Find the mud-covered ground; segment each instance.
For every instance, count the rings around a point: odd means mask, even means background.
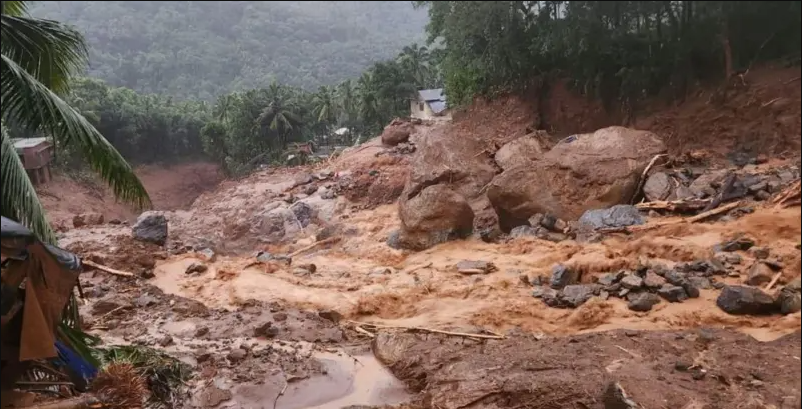
[[[441,149],[427,165],[467,163],[491,179],[499,174],[498,147],[530,133],[531,109],[513,98],[473,106],[450,122],[417,124],[409,141],[388,147],[376,138],[332,161],[308,167],[264,170],[206,191],[184,210],[168,211],[169,235],[164,246],[134,240],[130,225],[91,222],[62,232],[61,244],[89,260],[136,275],[130,279],[96,271],[81,277],[86,297],[81,313],[86,327],[109,343],[145,344],[168,351],[195,369],[182,407],[279,408],[405,407],[410,408],[776,408],[800,408],[800,329],[799,294],[801,217],[798,206],[782,207],[771,202],[799,177],[799,159],[740,152],[731,134],[741,121],[755,121],[754,130],[769,129],[775,116],[782,134],[766,152],[781,152],[787,130],[798,130],[799,103],[764,106],[727,120],[726,139],[706,151],[675,152],[683,147],[673,143],[670,160],[655,167],[649,176],[662,172],[676,185],[707,178],[708,200],[722,193],[731,175],[742,184],[737,206],[698,222],[666,224],[686,216],[670,210],[641,210],[647,226],[663,225],[630,233],[608,232],[589,241],[557,232],[516,235],[510,231],[490,237],[477,228],[474,235],[417,251],[401,250],[387,244],[402,226],[396,201],[407,188],[417,149]],[[683,118],[715,128],[714,108],[690,112],[672,111],[657,116],[652,127],[696,149],[704,145],[682,122]],[[476,228],[491,220],[484,187],[470,170],[462,169],[462,186],[446,177],[437,181],[467,195],[473,191]],[[597,109],[564,117],[547,112],[555,129],[573,133],[610,124]],[[768,82],[737,98],[778,99],[770,92],[787,92]],[[583,292],[576,302],[566,287],[555,286],[557,270],[571,272],[570,290]],[[448,141],[467,141],[463,151],[448,150]],[[544,149],[567,135],[557,133],[541,143]],[[586,104],[562,94],[554,96],[565,104]],[[744,298],[721,301],[723,290]],[[798,91],[779,97],[798,102]]]

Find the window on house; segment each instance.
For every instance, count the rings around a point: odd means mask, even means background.
[[[419,102],[418,105],[419,110],[422,111],[424,110],[424,104],[423,102]]]

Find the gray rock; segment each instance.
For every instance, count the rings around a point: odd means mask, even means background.
[[[605,409],[638,409],[642,407],[628,396],[626,392],[619,383],[612,381],[608,385],[602,397],[603,407]]]
[[[768,186],[768,182],[764,180],[748,186],[748,191],[753,194],[757,193],[757,192],[762,190],[766,190]]]
[[[768,192],[764,190],[759,190],[761,191],[756,192],[754,196],[756,200],[763,201],[765,201],[771,198],[771,194]]]
[[[645,292],[634,295],[628,303],[628,308],[633,311],[639,312],[643,312],[650,311],[652,307],[660,302],[660,298],[656,295],[648,292]]]
[[[618,205],[605,209],[587,210],[579,219],[579,223],[594,229],[621,227],[644,224],[645,220],[636,207],[628,205]]]
[[[235,363],[243,360],[247,355],[247,351],[243,349],[239,348],[235,348],[237,349],[232,349],[227,356],[227,358],[230,362]]]
[[[206,260],[210,262],[214,262],[216,258],[216,253],[210,248],[204,248],[199,250],[198,249],[197,253],[203,255],[206,259]]]
[[[158,303],[158,299],[148,294],[143,294],[137,298],[136,303],[139,307],[147,307]]]
[[[313,177],[311,174],[307,173],[301,173],[297,175],[296,175],[294,179],[294,187],[303,185],[311,183],[313,181]]]
[[[717,299],[716,304],[722,310],[733,315],[762,315],[771,314],[779,310],[773,298],[758,288],[743,286],[725,286],[722,290]]]
[[[207,265],[201,262],[196,261],[196,262],[191,263],[186,269],[184,274],[202,273],[207,271],[208,269]]]
[[[148,211],[141,214],[132,228],[133,237],[138,240],[161,245],[165,245],[168,235],[168,222],[164,215],[160,212],[152,211]]]
[[[318,187],[314,185],[307,185],[303,190],[304,194],[308,195],[312,195],[318,191]]]
[[[598,279],[597,283],[603,286],[607,287],[611,286],[619,281],[626,273],[621,272],[619,273],[609,273],[602,276]]]
[[[779,295],[777,301],[780,307],[780,312],[785,315],[792,314],[798,312],[802,309],[802,296],[799,292],[795,292],[782,290]]]
[[[302,227],[307,227],[310,223],[314,216],[314,210],[307,204],[303,202],[295,202],[290,208],[290,209]]]
[[[342,318],[342,314],[336,311],[332,310],[324,309],[326,310],[322,310],[318,311],[318,316],[321,318],[325,319],[334,323],[339,323],[339,322]]]
[[[288,256],[284,255],[276,254],[272,254],[268,252],[261,251],[256,253],[256,257],[257,261],[264,262],[274,261],[283,263],[289,266],[292,262],[292,258]]]
[[[720,244],[716,246],[716,250],[725,252],[744,251],[748,250],[755,245],[754,240],[746,237],[741,237],[736,239],[727,241]]]
[[[273,326],[272,322],[268,321],[254,328],[254,336],[259,337],[272,338],[278,335],[278,328]]]
[[[322,199],[329,200],[336,199],[337,195],[334,189],[328,188],[327,189],[323,189],[320,195]]]
[[[623,278],[620,282],[623,287],[631,290],[635,290],[641,288],[643,285],[643,279],[633,274],[629,274]]]
[[[512,229],[509,234],[511,238],[530,237],[538,237],[538,232],[541,228],[537,227],[533,227],[528,225],[521,225],[523,226],[518,226]]]
[[[699,289],[691,283],[685,275],[674,270],[670,270],[665,273],[664,277],[668,283],[675,286],[682,287],[685,291],[686,295],[690,298],[697,298],[701,295]]]
[[[583,304],[594,295],[595,286],[591,285],[567,285],[562,291],[559,297],[563,304],[572,308],[576,308]]]
[[[648,271],[645,276],[643,280],[643,284],[647,287],[651,289],[657,289],[661,287],[666,283],[666,279],[651,271]]]
[[[670,302],[681,302],[687,300],[688,296],[686,292],[682,287],[670,284],[666,284],[658,290],[658,294],[665,299]]]
[[[532,295],[535,298],[556,298],[558,292],[555,290],[544,286],[533,288]]]
[[[731,252],[719,252],[715,254],[714,258],[718,261],[725,264],[737,265],[741,263],[742,258],[739,254]]]
[[[711,280],[705,277],[688,277],[688,280],[692,286],[693,286],[700,289],[712,289],[712,285]]]
[[[798,292],[802,291],[802,283],[800,277],[797,277],[789,283],[783,287],[783,291]]]
[[[749,253],[756,259],[766,259],[769,257],[770,253],[770,249],[766,247],[754,247],[750,248]]]
[[[572,284],[576,283],[578,279],[578,272],[572,269],[561,264],[559,264],[552,267],[552,274],[550,282],[551,287],[555,289],[559,289]]]
[[[403,248],[402,247],[400,237],[401,233],[399,230],[395,230],[389,233],[387,238],[386,243],[388,247],[399,250]]]
[[[671,178],[665,172],[657,172],[648,177],[643,187],[643,194],[648,201],[658,201],[665,200],[672,193],[673,185]]]
[[[765,263],[760,261],[756,261],[750,268],[746,279],[744,282],[745,284],[753,286],[761,286],[768,283],[772,280],[774,274],[772,269]]]

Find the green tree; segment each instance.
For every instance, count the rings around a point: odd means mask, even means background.
[[[25,1],[2,1],[2,40],[2,59],[0,67],[0,82],[2,86],[2,122],[33,132],[42,132],[53,137],[56,142],[80,151],[87,162],[111,188],[116,196],[126,202],[141,208],[150,205],[148,194],[129,165],[112,145],[81,115],[60,97],[68,92],[71,79],[85,66],[87,52],[82,36],[75,31],[57,22],[29,17]],[[3,139],[4,150],[2,166],[2,214],[27,225],[44,240],[55,243],[55,236],[46,221],[30,182],[22,179],[26,172],[12,169],[21,167],[21,162],[10,160],[12,155],[6,153],[10,141],[4,126]]]

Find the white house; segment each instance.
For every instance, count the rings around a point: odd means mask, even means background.
[[[436,89],[420,90],[416,92],[415,98],[412,98],[410,106],[411,112],[410,117],[422,119],[432,119],[436,117],[447,115],[446,97],[442,88]]]

